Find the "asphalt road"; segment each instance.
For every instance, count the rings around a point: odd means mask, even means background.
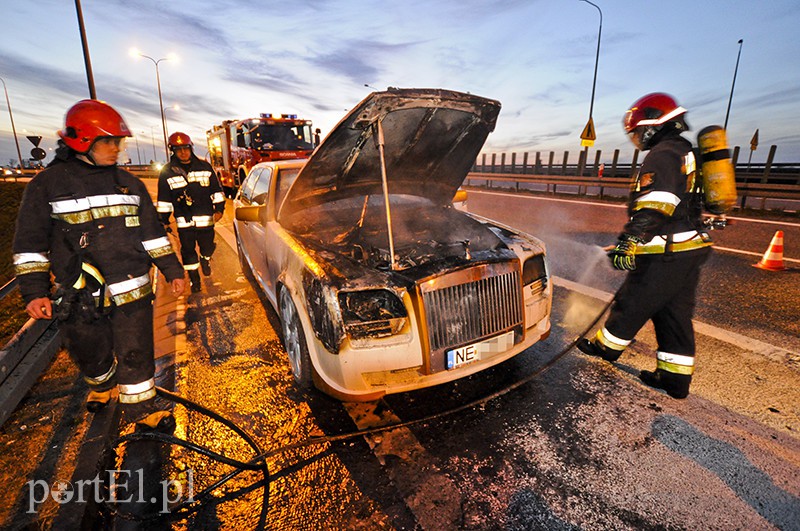
[[[473,192],[469,209],[537,234],[547,242],[556,283],[552,337],[505,364],[460,382],[363,404],[341,404],[316,392],[303,395],[293,384],[277,330],[277,317],[257,296],[244,276],[235,274],[238,264],[232,247],[221,242],[214,260],[213,283],[187,300],[187,357],[178,369],[179,392],[236,420],[271,452],[267,506],[263,506],[264,482],[257,473],[245,473],[218,490],[219,504],[206,507],[189,522],[199,528],[254,528],[261,518],[272,529],[800,529],[800,366],[797,316],[798,267],[779,274],[753,268],[777,229],[785,230],[787,260],[797,260],[798,223],[768,224],[738,220],[716,239],[734,251],[718,251],[706,267],[698,312],[698,367],[690,398],[680,402],[638,383],[638,370],[655,367],[653,330],[643,329],[632,348],[614,365],[571,351],[549,366],[598,313],[623,277],[609,267],[598,247],[612,242],[626,215],[618,205],[598,205]],[[235,455],[248,455],[245,447],[196,414],[184,419],[187,437]],[[340,434],[393,422],[413,422],[404,428],[286,451],[280,449],[315,436]],[[181,453],[181,467],[196,470],[196,489],[229,469],[201,457]],[[450,415],[446,412],[503,390],[524,378],[529,382],[492,400]],[[218,230],[222,241],[233,242],[228,220]]]

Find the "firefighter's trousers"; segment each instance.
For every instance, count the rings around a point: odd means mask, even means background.
[[[205,227],[199,228],[193,227],[177,229],[180,243],[180,252],[183,265],[186,270],[197,270],[199,266],[198,248],[200,256],[206,259],[210,259],[216,247],[214,240],[215,232],[213,227]]]
[[[65,347],[80,369],[91,389],[104,392],[119,383],[120,402],[130,404],[142,402],[155,396],[154,371],[153,309],[152,295],[129,303],[113,307],[109,313],[93,319],[74,310],[60,325]]]
[[[694,250],[668,254],[636,255],[637,268],[629,273],[620,289],[605,326],[610,333],[623,340],[632,340],[648,320],[653,320],[659,351],[689,356],[695,356],[695,343],[692,319],[694,312],[697,288],[702,264],[708,259],[712,248],[707,247]]]

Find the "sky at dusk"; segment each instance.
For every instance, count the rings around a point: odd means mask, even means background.
[[[175,53],[178,61],[164,60],[158,64],[169,132],[184,131],[194,138],[197,155],[206,156],[205,132],[221,120],[253,117],[265,112],[299,114],[326,133],[373,88],[445,88],[500,100],[503,110],[483,152],[555,152],[557,161],[569,150],[574,158],[581,149],[579,136],[589,117],[600,17],[598,9],[580,0],[376,0],[216,1],[86,0],[81,1],[97,96],[117,108],[137,137],[127,145],[133,163],[154,158],[164,159],[155,65],[149,60],[129,56],[133,47],[157,60]],[[623,113],[640,95],[656,91],[670,92],[689,111],[690,139],[705,125],[724,123],[741,39],[743,41],[728,127],[729,144],[742,146],[745,161],[754,131],[759,128],[759,146],[752,161],[764,162],[770,145],[777,145],[776,161],[800,162],[800,3],[796,0],[604,0],[593,0],[602,11],[602,31],[593,117],[598,138],[589,155],[600,149],[606,162],[618,148],[623,159],[634,151],[620,127]],[[66,109],[89,94],[75,3],[71,0],[0,0],[3,28],[0,34],[0,77],[5,81],[23,158],[34,148],[25,135],[39,135],[50,161]],[[17,158],[6,101],[0,99],[0,165]]]

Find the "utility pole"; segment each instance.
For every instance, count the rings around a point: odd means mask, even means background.
[[[90,95],[90,99],[97,99],[89,51],[83,18],[80,0],[75,0],[77,14],[84,56],[85,65]]]
[[[739,62],[743,41],[743,39],[739,39],[738,44],[739,44],[739,48],[732,84],[729,100],[727,108],[725,120],[723,128],[727,130],[728,121],[732,100],[736,78],[738,71]]]
[[[602,24],[603,18],[602,11],[599,6],[588,0],[580,0],[593,6],[598,10],[600,17],[594,72],[592,91],[590,105],[589,119],[581,135],[581,143],[584,148],[582,156],[582,162],[579,163],[578,174],[582,175],[585,166],[587,162],[588,154],[588,147],[593,145],[596,135],[593,120],[593,107],[595,95],[596,84],[599,60],[599,55],[602,31]]]

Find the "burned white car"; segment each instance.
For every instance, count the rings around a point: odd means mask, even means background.
[[[331,396],[350,401],[371,401],[385,394],[409,391],[465,377],[513,357],[549,334],[552,293],[543,243],[539,239],[453,208],[453,198],[493,128],[500,109],[499,102],[468,94],[436,89],[391,89],[371,94],[343,118],[307,161],[265,162],[254,167],[235,198],[235,230],[242,266],[255,280],[280,317],[285,344],[295,379],[302,386],[314,385]]]

